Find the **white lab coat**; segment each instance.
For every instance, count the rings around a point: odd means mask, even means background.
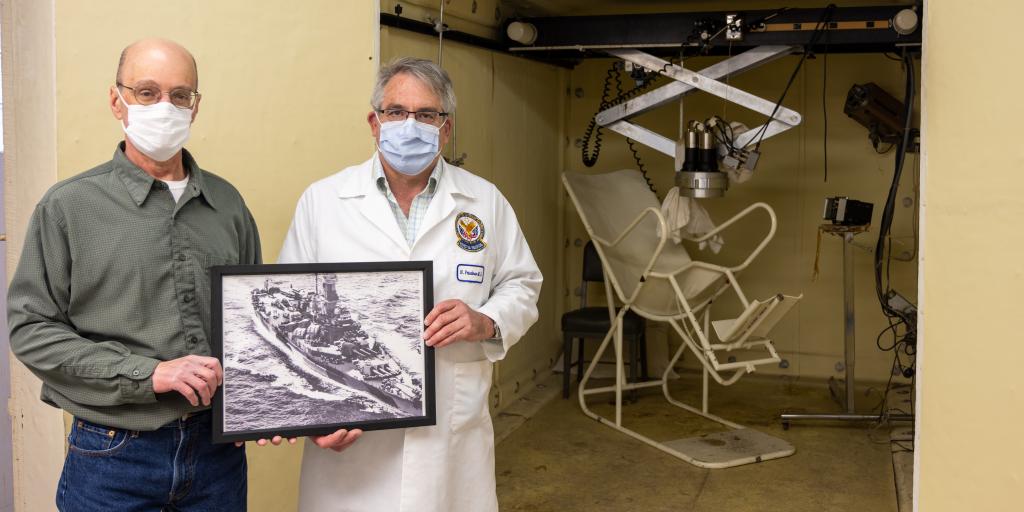
[[[386,199],[373,181],[372,159],[310,185],[301,198],[279,258],[280,263],[433,260],[434,303],[454,297],[498,322],[503,342],[458,342],[435,351],[436,426],[368,432],[341,454],[306,443],[300,485],[300,510],[314,512],[345,511],[400,512],[496,512],[493,427],[487,410],[493,362],[501,359],[539,317],[536,306],[542,277],[510,205],[493,184],[462,169],[446,164],[413,246],[409,248]],[[476,216],[483,224],[485,248],[474,253],[459,246],[455,223],[462,211]],[[456,274],[459,264],[483,267],[482,283],[473,274],[460,281]]]

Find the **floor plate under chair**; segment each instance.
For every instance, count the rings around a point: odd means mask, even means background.
[[[695,437],[666,441],[663,445],[688,456],[700,463],[709,467],[722,466],[729,466],[746,463],[751,463],[786,457],[795,453],[795,448],[786,441],[752,429],[744,428]],[[738,462],[748,458],[748,462]]]

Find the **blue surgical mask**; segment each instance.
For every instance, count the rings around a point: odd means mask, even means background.
[[[440,152],[439,141],[440,128],[435,126],[418,122],[411,116],[404,121],[393,121],[380,123],[380,131],[378,149],[382,156],[393,169],[405,175],[416,175],[425,170],[428,166]]]

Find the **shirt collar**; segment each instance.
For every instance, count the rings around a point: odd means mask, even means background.
[[[379,191],[387,197],[392,197],[393,195],[384,173],[383,168],[378,158],[373,158],[373,179]],[[435,193],[439,182],[443,174],[444,162],[444,158],[441,156],[438,160],[428,179],[427,187],[419,194],[424,194],[431,196]]]
[[[125,143],[121,142],[115,151],[113,158],[115,172],[126,186],[131,197],[138,206],[142,206],[148,197],[153,186],[157,180],[129,160],[124,151]],[[188,151],[182,148],[182,163],[189,179],[186,193],[190,192],[198,196],[202,196],[209,205],[216,209],[215,201],[204,185],[204,174]]]

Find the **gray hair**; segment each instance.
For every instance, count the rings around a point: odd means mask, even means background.
[[[454,114],[456,106],[456,100],[451,80],[447,72],[436,64],[429,60],[410,57],[401,57],[380,68],[371,98],[371,106],[377,110],[382,108],[384,90],[389,81],[395,76],[403,73],[411,75],[419,80],[429,88],[441,101],[443,111],[450,114]]]

